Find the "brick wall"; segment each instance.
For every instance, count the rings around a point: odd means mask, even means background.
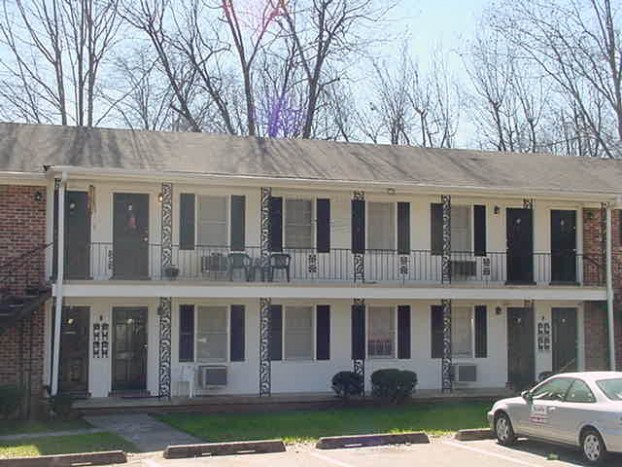
[[[608,336],[606,303],[602,302],[585,302],[584,308],[585,346],[585,368],[592,371],[609,369],[608,348]]]
[[[0,185],[0,264],[4,264],[8,261],[44,244],[46,228],[46,187],[7,185]],[[0,335],[0,384],[30,384],[32,397],[38,397],[42,391],[44,336],[44,315],[42,307],[29,318],[23,320]],[[44,253],[40,253],[29,265],[28,281],[32,283],[42,276],[44,269]],[[27,282],[26,274],[18,274],[18,281],[22,286]],[[1,273],[9,272],[9,267]]]
[[[595,208],[585,208],[583,212],[583,249],[586,260],[584,264],[584,276],[587,280],[585,285],[597,284],[597,278],[602,275],[603,286],[605,281],[604,270],[606,258],[604,254],[605,249],[602,210]],[[601,369],[603,362],[608,362],[608,340],[606,328],[607,324],[607,312],[606,303],[586,302],[585,324],[586,362],[587,369]],[[621,211],[614,211],[612,218],[612,241],[614,304],[614,317],[617,367],[622,369],[622,248],[620,224],[622,218]],[[598,268],[588,257],[602,265],[603,274],[598,273]],[[588,363],[592,364],[595,368],[589,367]],[[603,326],[606,332],[603,336]]]

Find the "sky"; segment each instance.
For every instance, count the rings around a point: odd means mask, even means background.
[[[378,48],[378,53],[389,61],[398,54],[402,35],[406,39],[411,54],[415,56],[421,69],[424,73],[438,51],[443,51],[445,60],[451,72],[465,90],[469,89],[469,79],[466,74],[461,56],[466,50],[468,43],[475,35],[481,17],[493,0],[398,0],[398,5],[388,14],[385,28],[389,34],[398,36],[397,40]],[[475,128],[464,113],[460,117],[459,131],[456,137],[458,146],[469,146],[473,144],[472,134]]]
[[[382,30],[379,35],[388,39],[384,42],[379,42],[372,54],[383,58],[390,68],[392,58],[399,56],[402,38],[406,39],[410,51],[415,57],[421,71],[425,72],[438,50],[446,52],[445,60],[454,76],[458,78],[463,86],[468,87],[468,80],[459,53],[464,51],[466,43],[474,34],[483,11],[493,0],[385,0],[395,2],[396,6],[390,11],[382,25],[378,25]],[[355,92],[368,92],[369,88],[365,86],[371,70],[368,61],[361,61],[360,65],[364,67],[361,72],[362,79],[356,79]],[[468,134],[473,131],[463,115],[460,122],[458,140],[459,145],[468,144]],[[8,51],[0,49],[0,59]]]
[[[442,44],[447,50],[458,49],[463,45],[465,39],[472,37],[476,29],[478,20],[481,16],[486,6],[490,4],[492,0],[402,0],[389,15],[389,21],[395,24],[396,29],[407,31],[412,49],[417,55],[423,58],[428,56],[429,52],[438,44]]]

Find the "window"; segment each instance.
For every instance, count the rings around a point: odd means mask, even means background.
[[[573,380],[569,378],[556,378],[545,383],[535,388],[531,393],[533,400],[554,400],[563,401],[568,390]]]
[[[471,226],[471,206],[451,205],[451,250],[454,252],[468,252],[472,251],[471,234],[472,229]]]
[[[312,204],[311,200],[299,199],[285,199],[285,246],[289,248],[313,248]]]
[[[368,332],[367,351],[369,358],[395,358],[395,320],[393,307],[369,307],[368,316]]]
[[[452,355],[456,358],[473,358],[473,334],[472,311],[471,307],[454,307],[452,310],[452,324],[451,328],[452,340]]]
[[[374,250],[391,250],[395,249],[395,203],[368,202],[368,248]]]
[[[313,360],[313,307],[309,306],[292,306],[286,308],[284,334],[284,356],[286,360]]]
[[[225,306],[199,306],[197,316],[197,329],[196,334],[197,344],[196,353],[198,361],[227,361],[227,339],[228,317],[228,308]]]
[[[599,380],[596,382],[598,386],[605,395],[611,400],[618,401],[622,400],[622,378],[613,378],[609,379]]]
[[[592,392],[585,382],[580,380],[576,379],[572,384],[566,396],[566,402],[583,403],[591,403],[595,402],[595,398]]]
[[[204,246],[209,246],[224,247],[228,245],[228,201],[227,197],[215,196],[198,196],[197,221],[197,240],[199,245]]]

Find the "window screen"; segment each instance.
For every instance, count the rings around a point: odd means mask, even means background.
[[[472,250],[471,235],[471,206],[459,206],[451,205],[451,248],[452,252],[469,252]]]
[[[227,361],[227,307],[198,306],[196,337],[197,335],[197,360],[202,361]]]
[[[472,309],[469,307],[453,307],[452,312],[452,324],[451,328],[452,340],[452,353],[453,357],[462,358],[473,358],[473,342]]]
[[[374,250],[374,249],[385,250],[391,250],[395,249],[395,229],[396,231],[395,203],[390,203],[368,202],[368,248]]]
[[[200,246],[205,246],[224,247],[228,245],[228,205],[226,197],[210,196],[198,196],[197,235],[197,240]]]
[[[313,248],[312,204],[311,200],[295,199],[285,199],[285,246],[289,248]]]
[[[367,349],[369,358],[391,358],[395,357],[395,326],[394,311],[393,307],[369,307],[368,316],[368,336]]]
[[[286,307],[284,337],[285,360],[312,360],[313,356],[313,308],[310,306],[297,306],[295,307]]]

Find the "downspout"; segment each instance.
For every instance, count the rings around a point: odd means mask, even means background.
[[[57,242],[57,272],[55,292],[56,296],[55,305],[55,319],[54,326],[52,366],[51,383],[51,395],[56,395],[58,391],[61,328],[62,322],[63,289],[64,271],[64,256],[65,224],[65,196],[67,179],[68,177],[67,172],[62,172],[58,193],[58,231],[56,240]]]
[[[612,211],[611,203],[608,203],[606,210],[606,283],[607,305],[608,327],[609,357],[610,370],[615,371],[616,369],[615,331],[614,314],[614,296],[612,270]]]

